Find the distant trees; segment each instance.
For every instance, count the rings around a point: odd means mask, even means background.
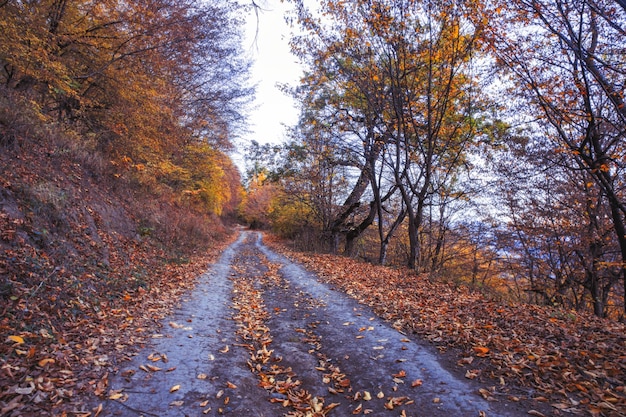
[[[626,115],[624,92],[626,85],[625,47],[626,15],[615,1],[515,1],[499,4],[493,12],[494,21],[488,39],[494,55],[511,81],[511,94],[527,107],[521,114],[527,115],[530,139],[523,156],[526,164],[545,174],[538,176],[540,183],[550,187],[532,188],[543,209],[532,214],[534,218],[548,220],[541,235],[558,245],[558,259],[551,272],[560,291],[575,291],[574,282],[582,283],[591,299],[594,313],[601,316],[606,314],[609,293],[620,275],[624,283],[622,294],[626,293],[626,198],[624,194]],[[544,258],[552,258],[553,250],[528,244]],[[571,274],[584,276],[575,279]],[[532,161],[527,155],[538,157]]]
[[[235,16],[237,7],[227,2],[152,0],[137,2],[66,0],[23,2],[9,0],[0,6],[0,80],[6,91],[21,94],[34,104],[42,116],[70,126],[82,135],[84,141],[111,155],[117,166],[134,167],[142,181],[157,181],[159,187],[171,189],[182,198],[196,197],[196,203],[204,203],[207,210],[220,212],[228,198],[215,194],[218,183],[226,178],[225,171],[232,171],[223,152],[230,148],[233,135],[242,121],[241,110],[251,92],[245,85],[248,66],[239,52],[239,22]],[[199,165],[186,163],[186,156],[198,160],[200,153],[204,161]],[[201,178],[201,168],[210,167],[209,173]]]
[[[414,270],[440,276],[454,274],[478,286],[492,279],[519,291],[518,295],[531,301],[591,310],[597,315],[614,315],[626,292],[626,217],[624,187],[626,116],[624,92],[626,85],[626,9],[619,0],[595,0],[450,2],[365,0],[324,1],[315,12],[305,8],[305,2],[294,0],[295,16],[302,32],[292,40],[293,49],[308,69],[295,93],[302,103],[302,115],[290,146],[298,149],[298,169],[279,173],[276,184],[289,184],[289,195],[298,195],[302,204],[311,208],[319,234],[331,251],[338,251],[342,241],[345,255],[363,255],[358,242],[378,243],[378,262],[385,263],[390,242],[406,249],[404,261]]]

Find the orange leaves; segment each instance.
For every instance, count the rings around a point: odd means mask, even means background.
[[[271,316],[265,307],[262,296],[262,292],[256,289],[250,276],[245,276],[245,271],[241,271],[243,275],[234,280],[234,289],[239,295],[233,306],[237,311],[234,317],[238,327],[237,334],[242,340],[250,344],[248,365],[251,371],[256,374],[259,380],[259,386],[274,394],[268,398],[270,402],[280,403],[284,407],[293,409],[293,415],[313,415],[321,417],[325,416],[339,404],[332,403],[325,406],[323,397],[314,397],[305,389],[300,388],[301,383],[291,368],[280,366],[280,359],[273,356],[273,349],[268,348],[272,342],[272,338],[265,321]],[[280,284],[281,280],[277,273],[278,266],[268,262],[264,262],[268,269],[264,278],[276,284]],[[344,387],[350,387],[350,380],[343,378],[338,381],[338,385]],[[305,329],[298,329],[297,333],[307,332],[307,336],[314,341]],[[235,384],[227,383],[228,387],[232,389],[236,388]]]
[[[473,349],[477,356],[482,357],[483,357],[487,356],[489,352],[489,348],[481,346],[474,346]]]
[[[55,363],[55,359],[51,358],[45,358],[38,361],[38,365],[41,367],[44,367],[49,364],[53,364]]]
[[[360,301],[371,306],[398,329],[417,333],[443,349],[454,346],[462,353],[456,364],[469,368],[464,371],[467,379],[488,379],[494,390],[481,389],[478,393],[486,399],[499,398],[495,395],[515,391],[512,386],[530,386],[560,408],[588,412],[626,410],[626,392],[620,379],[620,364],[624,363],[623,345],[626,341],[626,332],[623,325],[571,313],[573,319],[563,320],[556,317],[557,310],[528,305],[516,306],[499,304],[462,289],[454,289],[399,270],[370,265],[345,258],[326,255],[303,255],[292,253],[274,244],[275,248],[288,253],[314,270],[325,280]],[[561,402],[563,389],[571,401]],[[513,401],[521,401],[518,395],[506,395]],[[395,403],[387,400],[386,407],[391,410]],[[418,388],[422,382],[416,379],[411,385]],[[399,371],[393,377],[401,380]]]
[[[406,372],[403,370],[402,370],[397,373],[392,375],[395,378],[402,378],[406,377]]]
[[[24,343],[24,339],[21,336],[11,335],[6,338],[10,341],[15,342],[17,345],[22,344]]]

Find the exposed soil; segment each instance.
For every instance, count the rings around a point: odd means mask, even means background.
[[[426,343],[410,335],[406,335],[375,315],[369,308],[318,281],[315,275],[264,246],[259,233],[243,232],[239,238],[199,280],[197,287],[183,301],[181,306],[152,337],[152,342],[129,362],[119,366],[117,375],[110,375],[110,387],[105,400],[96,401],[94,407],[101,410],[99,415],[190,416],[208,415],[259,416],[349,416],[362,414],[399,416],[508,416],[527,415],[521,404],[506,401],[488,402],[479,395],[480,385],[462,377],[453,360],[447,360]]]

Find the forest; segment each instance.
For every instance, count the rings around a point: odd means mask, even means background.
[[[490,402],[497,388],[515,386],[549,409],[583,409],[595,416],[622,415],[624,404],[624,321],[626,317],[626,2],[622,0],[287,0],[293,11],[284,16],[292,31],[291,50],[305,70],[298,85],[280,87],[299,104],[300,117],[284,143],[266,143],[263,138],[241,146],[255,89],[250,81],[251,61],[242,37],[245,20],[268,11],[256,0],[147,0],[132,2],[109,0],[0,0],[0,415],[55,415],[61,406],[73,409],[68,415],[99,416],[103,408],[86,408],[87,393],[114,402],[108,380],[146,341],[159,324],[236,237],[240,227],[264,230],[272,247],[287,254],[407,333],[421,335],[441,349],[465,349],[458,366],[468,366],[465,378],[472,379],[498,378],[481,396]],[[245,168],[235,164],[234,154],[245,154]]]
[[[314,6],[305,1],[294,1],[294,15],[287,18],[298,28],[290,44],[306,69],[300,85],[290,91],[301,105],[300,122],[292,129],[289,144],[252,144],[248,152],[248,190],[241,214],[250,222],[267,225],[302,248],[340,253],[381,264],[402,265],[430,277],[493,291],[500,297],[594,313],[599,317],[623,318],[626,258],[626,197],[624,188],[626,109],[623,102],[626,83],[626,5],[619,1],[435,1],[328,1]]]
[[[249,66],[239,46],[242,16],[253,13],[254,4],[179,2],[163,0],[131,5],[84,1],[4,2],[1,6],[2,146],[16,146],[36,122],[63,137],[63,146],[86,155],[101,170],[194,210],[215,215],[238,212],[247,223],[270,227],[281,235],[296,239],[301,247],[355,256],[381,264],[403,264],[419,273],[495,289],[517,299],[590,311],[599,316],[623,317],[626,276],[626,211],[624,179],[626,109],[624,105],[626,6],[618,1],[501,2],[325,1],[314,7],[294,0],[292,50],[307,69],[299,86],[288,91],[301,103],[301,121],[292,130],[290,143],[276,145],[253,143],[245,151],[248,163],[245,201],[239,173],[229,156],[253,89],[245,82]]]

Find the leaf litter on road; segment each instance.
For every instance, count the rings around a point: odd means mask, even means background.
[[[423,277],[398,269],[376,266],[344,257],[294,252],[275,241],[270,241],[272,247],[316,272],[323,281],[343,291],[361,303],[371,306],[377,314],[391,323],[398,331],[420,335],[443,351],[451,349],[459,353],[458,366],[473,366],[464,373],[468,379],[479,380],[488,386],[479,391],[485,399],[507,398],[513,402],[528,399],[550,404],[555,415],[564,412],[601,416],[626,416],[626,327],[622,324],[574,312],[532,305],[509,305],[490,300],[478,293],[462,288],[454,288],[446,284],[434,283]],[[374,349],[384,349],[383,345]]]

